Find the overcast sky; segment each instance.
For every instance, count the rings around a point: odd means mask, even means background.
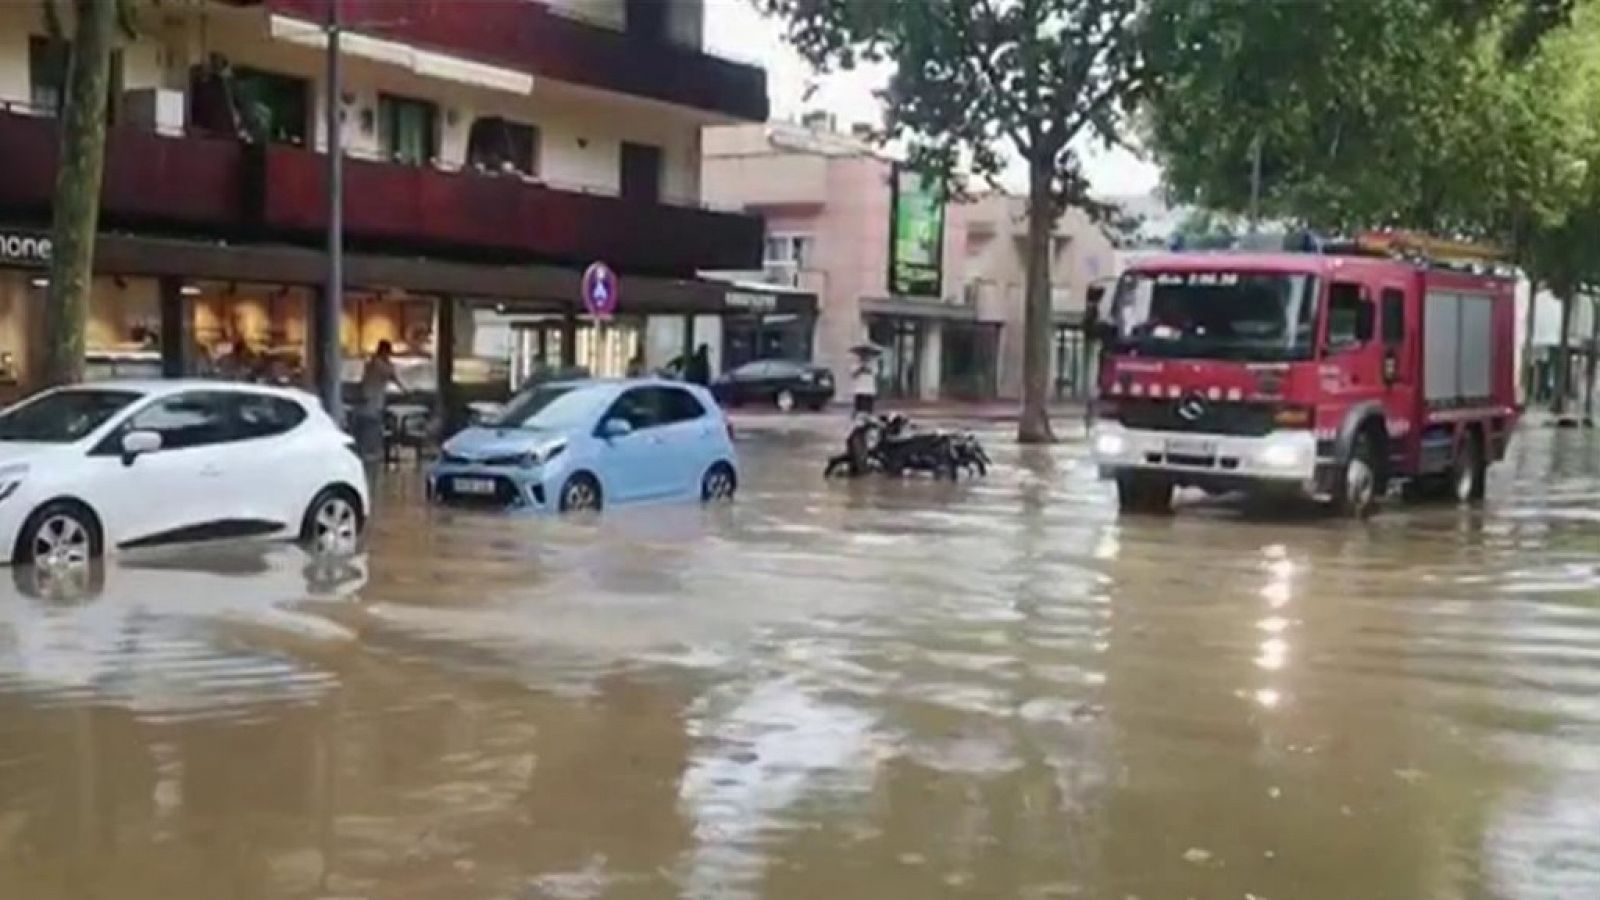
[[[706,0],[706,41],[715,53],[763,65],[768,74],[768,87],[774,118],[795,119],[803,110],[822,109],[834,113],[842,130],[855,122],[881,123],[881,113],[872,91],[884,83],[888,72],[881,68],[817,76],[784,41],[781,25],[762,16],[747,0]],[[1158,185],[1159,169],[1125,151],[1088,146],[1084,150],[1085,166],[1096,196],[1121,196],[1146,193]],[[1022,189],[1020,181],[1009,187]]]

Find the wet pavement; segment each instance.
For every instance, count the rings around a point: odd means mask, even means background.
[[[80,596],[42,596],[24,571],[0,576],[0,897],[9,898],[850,898],[1563,898],[1600,896],[1600,436],[1529,429],[1494,478],[1486,510],[1394,506],[1364,525],[1295,514],[1270,519],[1192,497],[1176,517],[1119,520],[1079,441],[1034,451],[989,438],[999,468],[984,482],[824,483],[818,475],[835,420],[775,419],[747,431],[745,490],[733,508],[628,511],[589,524],[427,511],[409,474],[389,478],[368,554],[341,566],[313,565],[289,547],[130,557],[110,567]]]

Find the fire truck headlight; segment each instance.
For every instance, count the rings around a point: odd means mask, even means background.
[[[1270,438],[1258,452],[1257,459],[1262,466],[1277,469],[1293,469],[1307,464],[1309,454],[1314,451],[1314,446],[1309,445],[1302,435],[1277,435]]]
[[[1096,434],[1094,441],[1094,454],[1100,458],[1116,458],[1124,454],[1127,448],[1127,441],[1124,435],[1111,431],[1101,431]]]

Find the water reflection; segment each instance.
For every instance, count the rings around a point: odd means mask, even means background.
[[[1584,802],[1600,786],[1589,753],[1600,732],[1600,565],[1596,561],[1600,471],[1591,435],[1529,432],[1484,512],[1403,507],[1363,525],[1313,519],[1265,520],[1205,501],[1170,519],[1118,519],[1075,443],[1023,452],[991,440],[1000,466],[987,481],[825,483],[809,474],[834,436],[789,427],[748,442],[747,496],[732,509],[641,510],[590,524],[504,520],[425,509],[410,480],[391,480],[368,556],[331,570],[283,547],[127,558],[79,585],[39,584],[19,569],[0,595],[0,896],[37,898],[392,897],[1224,897],[1568,897],[1600,892],[1600,840]]]

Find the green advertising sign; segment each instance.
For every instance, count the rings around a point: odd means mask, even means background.
[[[939,297],[942,292],[942,259],[944,216],[944,197],[939,185],[929,184],[915,171],[895,165],[892,176],[889,276],[889,290],[892,295]]]

